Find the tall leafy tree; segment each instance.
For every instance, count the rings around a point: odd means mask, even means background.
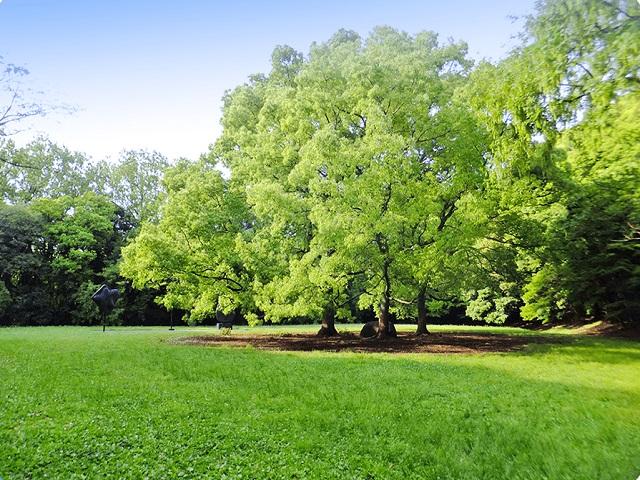
[[[47,270],[47,265],[39,254],[42,248],[42,232],[44,228],[42,218],[27,207],[0,204],[0,323],[5,324],[21,323],[26,324],[40,324],[48,322],[48,298],[44,287]]]
[[[580,318],[587,316],[633,321],[640,311],[640,304],[636,293],[640,283],[640,237],[637,232],[640,221],[640,196],[638,192],[638,179],[640,175],[640,131],[633,120],[640,112],[640,95],[625,95],[604,112],[591,112],[584,122],[563,134],[560,145],[567,156],[566,166],[571,183],[567,187],[564,215],[556,217],[549,240],[541,255],[543,262],[524,291],[525,307],[522,312],[525,318],[551,319],[569,315]]]
[[[336,334],[333,321],[342,293],[309,273],[308,263],[301,262],[302,255],[309,251],[314,229],[308,217],[310,197],[308,187],[287,179],[299,160],[299,150],[311,135],[313,128],[303,128],[309,122],[299,116],[296,110],[302,105],[297,98],[297,79],[303,64],[303,56],[286,45],[275,48],[272,58],[272,73],[268,76],[254,75],[247,84],[237,88],[225,97],[223,122],[224,131],[212,152],[213,161],[222,161],[231,171],[231,185],[245,194],[254,218],[253,234],[239,246],[244,263],[252,270],[254,295],[257,305],[267,320],[280,321],[288,318],[324,316],[326,324],[322,330],[322,334]]]
[[[164,180],[167,194],[158,223],[145,222],[138,235],[123,250],[121,274],[130,279],[137,288],[152,287],[165,290],[157,300],[169,309],[179,308],[188,311],[192,322],[214,315],[218,311],[229,312],[239,309],[251,312],[251,279],[237,252],[236,241],[250,230],[250,219],[242,197],[231,190],[219,171],[204,163],[193,164],[181,163],[168,170]]]
[[[301,66],[285,64],[297,74],[293,80],[275,67],[272,76],[242,87],[227,97],[223,124],[226,129],[214,152],[231,167],[232,177],[246,187],[247,197],[262,227],[256,238],[271,245],[271,251],[282,251],[280,267],[265,283],[267,315],[334,313],[348,303],[351,287],[358,282],[361,307],[378,309],[381,336],[387,335],[392,308],[401,314],[402,296],[410,298],[404,303],[417,303],[425,320],[427,287],[438,262],[431,262],[431,268],[411,268],[416,263],[426,266],[430,255],[437,257],[435,245],[462,202],[477,189],[483,178],[482,136],[475,127],[472,115],[453,99],[456,89],[464,83],[469,64],[462,44],[439,45],[435,34],[423,33],[413,37],[388,28],[379,28],[364,42],[354,32],[340,31],[327,43],[312,46],[308,61]],[[250,126],[242,120],[253,118]]]
[[[486,241],[492,241],[491,257],[508,244],[516,260],[510,264],[521,274],[522,281],[518,289],[523,301],[522,315],[528,319],[549,320],[562,318],[567,315],[630,318],[635,308],[631,291],[637,283],[636,221],[637,211],[634,195],[637,173],[636,128],[618,123],[637,109],[640,80],[640,5],[631,1],[576,0],[570,1],[549,0],[538,4],[538,12],[527,20],[523,45],[497,66],[483,64],[474,74],[473,91],[470,100],[490,133],[496,192],[518,201],[510,206],[500,201],[506,208],[490,212],[486,218],[500,218]],[[523,228],[528,224],[538,228]]]
[[[98,320],[97,313],[91,304],[90,296],[100,283],[105,280],[106,270],[115,260],[114,250],[117,246],[117,233],[114,228],[117,216],[115,206],[107,198],[88,192],[76,197],[63,196],[53,199],[40,199],[34,202],[31,208],[40,215],[44,222],[42,247],[39,252],[42,259],[49,269],[45,281],[51,309],[59,318],[51,321],[74,321],[74,323],[85,323]]]

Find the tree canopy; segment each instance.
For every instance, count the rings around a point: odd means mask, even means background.
[[[219,312],[241,314],[248,322],[323,321],[319,334],[336,335],[335,321],[378,319],[377,336],[392,334],[392,320],[415,320],[418,334],[428,333],[427,320],[452,311],[466,319],[496,323],[524,320],[547,322],[578,318],[636,321],[640,312],[640,146],[640,4],[630,0],[544,0],[526,21],[520,44],[499,62],[472,62],[463,42],[441,41],[433,31],[410,34],[379,26],[366,37],[344,29],[303,53],[285,44],[274,47],[270,72],[253,75],[223,96],[222,134],[200,160],[171,163],[155,152],[125,151],[116,162],[95,162],[42,138],[20,148],[6,138],[0,145],[0,180],[3,271],[0,286],[0,310],[6,322],[41,293],[69,320],[91,316],[79,300],[69,308],[62,296],[72,288],[80,296],[107,279],[125,287],[124,308],[141,313],[153,301],[170,310],[182,310],[190,322],[204,321]],[[44,309],[26,321],[44,322]]]

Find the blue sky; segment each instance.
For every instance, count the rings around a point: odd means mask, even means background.
[[[224,91],[244,82],[250,73],[268,72],[271,51],[277,44],[287,44],[306,53],[312,41],[324,41],[340,28],[354,29],[364,36],[376,25],[389,25],[413,34],[423,30],[435,30],[442,37],[468,41],[472,57],[498,59],[514,44],[513,36],[520,31],[522,23],[509,19],[510,14],[518,16],[533,12],[534,0],[379,1],[248,1],[220,2],[214,1],[84,0],[0,0],[0,53],[6,61],[26,66],[31,71],[27,82],[35,89],[45,91],[54,102],[74,105],[79,110],[72,115],[58,115],[35,121],[30,131],[16,137],[20,144],[39,132],[72,149],[82,151],[97,159],[115,155],[123,149],[154,149],[172,158],[183,156],[196,159],[220,133],[221,98]]]

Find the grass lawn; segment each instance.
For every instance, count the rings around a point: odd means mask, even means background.
[[[103,334],[99,328],[52,327],[0,329],[0,478],[19,478],[187,478],[450,479],[634,479],[640,475],[640,343],[576,336],[566,344],[535,345],[520,353],[472,355],[423,355],[267,352],[249,348],[213,348],[170,344],[167,340],[185,334],[202,334],[206,328],[169,332],[164,328],[114,328]],[[509,329],[510,334],[528,332]]]

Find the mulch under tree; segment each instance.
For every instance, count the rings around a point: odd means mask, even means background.
[[[487,334],[465,332],[441,333],[420,336],[410,333],[399,333],[397,338],[386,338],[382,340],[375,338],[365,339],[356,334],[348,332],[335,337],[323,337],[313,334],[247,335],[243,334],[229,335],[190,336],[175,340],[176,343],[209,346],[252,347],[265,350],[291,351],[370,352],[405,353],[465,354],[519,351],[532,344],[555,343],[567,342],[568,338],[555,338],[547,336]]]

